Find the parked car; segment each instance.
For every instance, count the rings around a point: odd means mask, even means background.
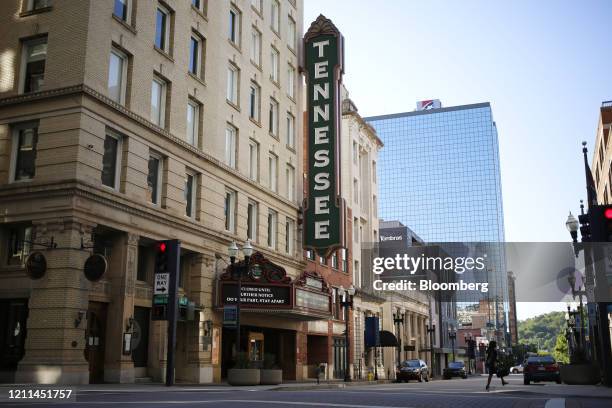
[[[407,382],[412,379],[418,380],[421,383],[424,379],[427,383],[429,380],[429,372],[427,364],[422,360],[406,360],[399,365],[396,370],[396,378],[397,382],[403,381]]]
[[[525,385],[529,385],[531,381],[535,382],[546,381],[553,381],[559,384],[561,383],[561,379],[559,370],[559,366],[552,356],[536,356],[534,357],[528,357],[524,367],[524,371],[523,373]]]
[[[443,373],[443,379],[450,379],[453,377],[460,377],[466,379],[467,377],[467,373],[465,369],[465,364],[461,361],[449,362],[448,368],[444,368]]]
[[[524,372],[524,364],[519,364],[519,365],[511,367],[510,370],[511,373],[514,374],[519,374]]]

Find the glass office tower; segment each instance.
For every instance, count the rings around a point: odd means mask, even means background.
[[[401,221],[419,234],[426,243],[443,242],[449,243],[464,242],[504,242],[504,226],[497,130],[489,103],[483,103],[443,108],[438,104],[432,109],[364,118],[376,130],[384,145],[379,154],[379,205],[381,218]],[[483,308],[493,314],[488,322],[495,327],[495,338],[506,339],[508,302],[507,277],[503,247],[495,245],[492,249],[493,255],[488,266],[489,286],[495,287],[487,299],[474,299]],[[473,305],[468,310],[479,309]]]

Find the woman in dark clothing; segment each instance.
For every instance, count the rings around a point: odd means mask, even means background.
[[[486,389],[488,392],[492,377],[497,371],[497,358],[496,341],[490,341],[486,353],[486,365],[488,369],[489,373]],[[500,377],[503,385],[507,384],[501,376]]]

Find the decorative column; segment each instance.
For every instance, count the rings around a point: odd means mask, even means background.
[[[214,375],[213,352],[213,327],[217,327],[220,332],[222,322],[215,322],[213,318],[213,299],[212,295],[214,282],[214,271],[215,259],[213,255],[205,254],[195,254],[190,260],[190,267],[186,277],[184,285],[189,301],[193,301],[197,305],[201,305],[201,310],[195,312],[195,321],[186,321],[187,345],[187,354],[186,358],[187,366],[184,371],[187,381],[195,383],[212,383]],[[217,348],[216,352],[220,354],[221,349]],[[220,361],[220,356],[217,356],[217,361]]]
[[[88,307],[90,283],[84,276],[83,267],[89,253],[80,249],[81,237],[90,235],[95,224],[76,218],[66,218],[37,222],[34,226],[37,242],[49,241],[52,237],[58,248],[52,249],[42,249],[36,246],[34,250],[44,253],[47,263],[47,273],[40,279],[32,281],[32,288],[29,300],[29,314],[27,324],[27,337],[25,345],[25,356],[19,363],[15,378],[15,383],[64,384],[89,384],[89,366],[84,356],[85,342],[85,332],[87,325],[86,314]]]
[[[107,278],[111,283],[112,291],[112,300],[108,306],[104,374],[104,381],[111,383],[134,383],[135,379],[133,362],[131,354],[123,352],[124,347],[123,340],[124,334],[133,330],[131,321],[134,317],[134,306],[135,284],[137,269],[139,236],[131,233],[121,233],[113,242],[109,259]]]

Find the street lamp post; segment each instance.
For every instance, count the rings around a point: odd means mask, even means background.
[[[240,353],[241,349],[241,325],[240,318],[241,290],[242,268],[238,267],[237,270],[237,287],[236,314],[237,312],[236,321],[236,354]],[[232,272],[232,276],[234,273],[234,266],[239,249],[236,242],[232,241],[228,248],[228,253],[230,257],[230,265]],[[249,240],[247,240],[242,249],[244,255],[244,259],[248,274],[250,266],[250,258],[254,250]]]
[[[405,313],[401,313],[398,309],[397,313],[393,313],[393,320],[395,324],[396,328],[397,338],[398,342],[397,349],[397,365],[399,366],[401,363],[401,344],[402,346],[400,331],[400,327],[404,322]]]
[[[431,365],[432,373],[435,373],[434,360],[434,335],[436,328],[435,324],[432,325],[428,324],[426,326],[427,333],[429,334],[430,344],[430,351]]]
[[[449,327],[448,332],[448,336],[451,341],[452,351],[452,357],[453,363],[455,360],[455,347],[456,331]]]
[[[353,305],[353,297],[356,290],[352,284],[346,291],[341,285],[338,292],[341,297],[342,297],[341,304],[345,311],[345,369],[344,382],[350,382],[351,380],[349,365],[350,348],[349,331],[349,310]]]

